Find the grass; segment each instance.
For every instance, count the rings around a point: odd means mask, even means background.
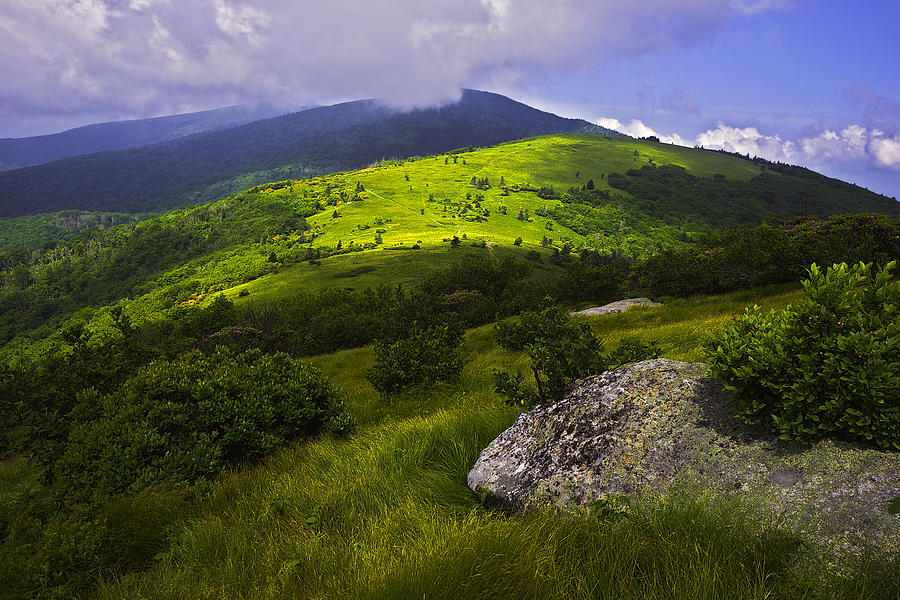
[[[393,287],[401,285],[410,290],[431,273],[451,265],[466,256],[487,255],[499,261],[509,254],[521,258],[524,252],[514,246],[486,249],[463,246],[454,249],[445,245],[441,247],[423,248],[419,250],[383,248],[334,256],[321,260],[318,265],[311,265],[306,262],[287,266],[274,273],[226,290],[224,294],[238,306],[275,303],[295,296],[299,293],[316,293],[324,290],[349,288],[359,290],[387,285]],[[548,251],[544,250],[542,263],[532,263],[538,273],[545,270],[559,270],[547,262]],[[246,289],[247,295],[240,295]]]
[[[503,196],[499,183],[502,176],[507,185],[552,186],[561,193],[572,186],[581,187],[592,179],[598,189],[616,191],[605,182],[605,175],[614,171],[622,173],[649,163],[681,165],[702,178],[721,173],[734,180],[747,181],[760,171],[750,162],[724,155],[637,140],[571,134],[546,136],[502,144],[459,155],[456,164],[451,160],[446,164],[444,155],[366,169],[327,178],[332,185],[354,186],[359,181],[369,200],[337,206],[338,219],[331,208],[309,219],[311,226],[320,228],[322,244],[374,242],[377,228],[385,229],[384,244],[389,247],[419,243],[430,246],[442,243],[444,239],[465,234],[470,241],[483,239],[505,245],[522,236],[525,247],[539,247],[543,236],[578,247],[587,241],[585,237],[557,223],[552,230],[547,229],[548,219],[537,215],[535,211],[559,202],[540,199],[534,192],[521,192]],[[487,221],[473,222],[444,209],[444,202],[465,203],[467,193],[484,195],[483,206],[492,212]],[[627,233],[590,240],[600,248],[637,249],[626,243]],[[491,188],[479,191],[469,183],[472,177],[490,179]],[[533,220],[523,221],[517,218],[520,210],[528,210]],[[507,206],[507,214],[499,213],[500,206]],[[380,218],[384,224],[376,225],[374,218]]]
[[[471,250],[470,244],[486,242],[494,256],[530,250],[547,251],[541,244],[544,237],[551,238],[556,246],[590,247],[605,251],[614,250],[635,256],[643,255],[657,243],[676,244],[677,227],[640,223],[614,203],[602,208],[605,220],[611,224],[607,231],[586,237],[537,212],[560,202],[540,199],[535,192],[520,192],[502,196],[501,176],[507,185],[552,186],[559,192],[582,186],[592,179],[598,189],[625,194],[608,186],[604,177],[612,171],[623,172],[649,163],[681,165],[702,178],[723,173],[730,180],[747,181],[759,172],[757,165],[730,156],[638,140],[572,134],[545,136],[507,143],[458,155],[456,164],[444,155],[387,163],[361,170],[296,182],[293,186],[264,192],[289,203],[291,199],[330,189],[353,196],[358,182],[364,201],[338,203],[307,219],[316,236],[314,247],[374,243],[380,229],[383,242],[377,249],[329,258],[316,265],[302,263],[282,266],[277,272],[230,289],[225,293],[236,301],[241,290],[268,300],[297,292],[339,287],[361,288],[386,282],[391,285],[412,283],[426,273],[450,262],[449,241],[456,235],[463,245],[454,251]],[[461,215],[461,205],[474,204],[477,194],[483,195],[482,207],[491,213],[485,220],[474,221],[474,210]],[[259,252],[282,254],[281,244],[292,242],[292,236],[279,236],[279,240]],[[470,184],[471,178],[489,178],[492,187],[480,191]],[[519,211],[528,211],[529,220],[518,219]],[[520,249],[512,246],[517,237],[523,239]],[[362,267],[372,267],[368,272],[357,272]]]
[[[609,187],[606,175],[653,163],[682,165],[701,178],[723,173],[730,181],[747,181],[760,172],[757,165],[734,156],[638,140],[573,134],[541,136],[474,150],[451,157],[446,155],[390,162],[353,172],[339,173],[260,188],[245,201],[282,205],[304,211],[317,202],[325,209],[307,219],[311,232],[289,231],[286,227],[234,241],[155,274],[117,301],[135,323],[151,321],[184,302],[209,302],[220,290],[238,303],[276,301],[299,293],[332,288],[362,288],[379,285],[410,284],[464,252],[486,252],[498,259],[509,253],[551,252],[543,243],[546,236],[555,247],[592,248],[605,252],[614,250],[630,257],[646,256],[658,247],[682,246],[681,236],[695,227],[708,227],[698,223],[667,224],[635,208],[627,192]],[[561,205],[560,201],[540,199],[535,191],[502,192],[501,177],[508,186],[553,187],[558,193],[593,182],[596,188],[614,193],[586,222],[581,216],[561,219],[586,235],[538,213]],[[51,350],[50,333],[66,321],[58,314],[58,325],[41,330],[36,336],[20,335],[5,348],[4,355],[40,355]],[[66,315],[68,322],[86,320],[96,339],[109,334],[108,309],[92,305]],[[375,249],[328,258],[313,266],[305,258],[307,249],[373,245],[378,235],[382,242]],[[262,218],[270,213],[237,210],[225,200],[214,214],[227,221],[202,227],[240,227],[242,218]],[[58,214],[0,222],[0,239],[5,228],[18,233],[62,219]],[[153,222],[163,228],[176,228],[183,218],[190,229],[197,225],[189,211],[173,211]],[[488,177],[492,186],[479,191],[470,181]],[[76,219],[111,219],[122,215],[84,215]],[[449,248],[454,236],[462,242],[460,248]],[[358,192],[363,201],[353,201]],[[471,248],[484,242],[486,248]]]
[[[822,572],[799,540],[774,525],[752,517],[760,511],[733,501],[713,501],[688,485],[663,498],[637,499],[628,518],[606,518],[541,511],[506,513],[482,504],[466,487],[465,477],[481,450],[516,418],[517,411],[500,403],[490,384],[491,369],[526,367],[525,355],[505,352],[495,345],[490,325],[469,331],[464,344],[470,361],[458,381],[382,399],[363,377],[372,360],[371,347],[318,356],[312,361],[333,378],[360,424],[357,434],[345,439],[324,437],[289,447],[263,463],[233,472],[214,483],[209,498],[179,524],[170,545],[151,570],[105,583],[99,589],[99,598],[635,598],[895,598],[900,583],[885,562],[860,562],[840,574]],[[628,335],[658,336],[667,357],[695,359],[695,349],[711,331],[749,301],[777,307],[796,298],[795,290],[779,288],[672,302],[658,309],[637,309],[591,320],[609,340]]]
[[[790,283],[761,289],[740,291],[716,296],[688,299],[664,298],[662,307],[635,306],[622,313],[607,315],[578,317],[589,323],[597,334],[611,345],[626,337],[636,338],[645,342],[655,341],[663,351],[665,357],[684,361],[703,361],[702,344],[749,305],[757,304],[762,310],[779,309],[804,297],[798,284]]]

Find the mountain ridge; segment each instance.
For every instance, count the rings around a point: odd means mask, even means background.
[[[157,117],[96,123],[45,135],[11,138],[0,138],[0,171],[10,170],[43,164],[74,156],[142,147],[173,140],[232,128],[251,122],[281,115],[283,112],[270,105],[261,104],[256,106],[232,106],[202,111]]]
[[[464,90],[460,102],[451,105],[400,112],[372,100],[358,100],[257,121],[230,129],[141,148],[70,157],[51,163],[0,173],[0,218],[69,209],[135,212],[157,211],[208,201],[267,180],[310,175],[359,168],[383,158],[430,154],[458,147],[483,146],[534,135],[588,131],[621,136],[582,120],[562,118],[490,92]]]

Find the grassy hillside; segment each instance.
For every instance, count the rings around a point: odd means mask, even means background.
[[[851,186],[775,172],[773,166],[730,155],[625,138],[572,134],[537,137],[490,147],[403,161],[387,161],[359,171],[260,185],[232,198],[133,224],[85,233],[75,240],[31,253],[8,253],[2,260],[5,287],[0,293],[0,338],[4,343],[19,335],[25,336],[6,351],[46,342],[50,334],[75,315],[81,320],[105,322],[103,306],[118,303],[141,321],[188,303],[205,302],[221,290],[240,304],[259,303],[327,289],[360,289],[381,283],[412,285],[437,267],[448,265],[464,247],[498,261],[511,253],[521,257],[532,251],[543,266],[552,255],[589,249],[631,261],[644,258],[664,248],[690,248],[697,237],[749,221],[800,214],[800,207],[774,201],[782,196],[803,199],[804,208],[815,215],[850,210],[897,211],[897,203]],[[666,197],[654,196],[655,187],[641,187],[647,172],[668,175],[674,169],[678,178]],[[24,219],[8,222],[23,229],[31,221]],[[635,183],[622,190],[622,181]]]
[[[459,103],[445,107],[398,113],[372,101],[359,101],[312,109],[217,132],[144,148],[74,157],[48,164],[0,174],[0,216],[12,216],[68,209],[132,212],[156,211],[205,202],[265,181],[306,176],[360,167],[386,157],[401,157],[439,152],[465,145],[484,145],[531,135],[601,129],[584,121],[563,118],[525,106],[499,95],[467,90]]]
[[[491,390],[490,371],[499,365],[509,369],[526,366],[524,356],[497,348],[490,327],[470,331],[465,342],[467,365],[459,380],[383,400],[363,377],[373,359],[370,347],[316,357],[313,362],[334,379],[360,427],[351,438],[321,437],[293,445],[258,464],[249,464],[216,480],[199,499],[178,489],[154,488],[108,505],[93,528],[50,520],[43,535],[64,545],[38,553],[42,532],[27,527],[17,515],[34,515],[34,500],[46,494],[32,469],[17,459],[0,465],[0,491],[8,500],[0,517],[18,527],[18,545],[5,546],[0,571],[6,594],[30,593],[42,598],[79,590],[88,598],[279,597],[306,598],[459,598],[577,598],[594,597],[749,598],[782,597],[827,598],[893,598],[900,584],[890,563],[868,560],[832,565],[792,531],[761,517],[762,507],[720,499],[715,503],[688,484],[664,498],[644,498],[634,503],[627,519],[543,512],[505,513],[481,504],[465,487],[465,476],[480,451],[516,418],[517,411],[502,405]],[[589,320],[609,343],[625,335],[658,340],[668,358],[698,359],[697,347],[748,302],[777,308],[799,297],[792,289],[771,289],[674,303],[659,309],[639,309]],[[42,575],[30,567],[45,556],[76,571],[66,579]],[[102,544],[112,544],[117,554],[111,559]]]
[[[640,293],[642,281],[683,296],[682,279],[720,289],[793,281],[724,295],[666,299],[663,307],[588,319],[609,349],[624,338],[656,343],[665,357],[700,360],[702,343],[751,303],[776,309],[799,298],[794,272],[813,261],[897,258],[900,220],[866,213],[744,227],[723,236],[720,229],[769,217],[897,208],[883,198],[808,172],[739,157],[636,140],[569,133],[402,161],[388,161],[357,171],[267,183],[209,204],[89,232],[51,247],[0,253],[0,453],[0,598],[334,597],[413,598],[779,597],[895,599],[898,586],[896,562],[865,557],[836,564],[783,525],[761,517],[764,507],[708,497],[689,483],[668,498],[637,498],[628,517],[497,512],[467,490],[464,478],[479,452],[519,414],[495,394],[492,370],[528,369],[526,355],[498,348],[490,321],[541,306],[549,295],[574,307]],[[381,397],[365,375],[376,359],[371,343],[401,339],[415,322],[419,328],[467,326],[460,378]],[[313,397],[334,423],[357,423],[355,432],[342,438],[314,418],[287,409]],[[300,357],[310,358],[336,385],[310,372]],[[298,386],[318,382],[323,395],[306,397]]]
[[[46,213],[14,218],[0,219],[0,252],[10,249],[34,250],[44,247],[51,247],[61,240],[70,239],[87,229],[105,228],[125,223],[132,223],[152,215],[138,215],[122,213],[95,213],[87,211],[62,211],[55,213]]]

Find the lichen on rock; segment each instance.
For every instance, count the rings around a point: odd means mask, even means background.
[[[664,493],[676,480],[691,479],[710,493],[754,496],[774,514],[789,517],[813,540],[852,550],[869,541],[886,551],[900,552],[900,517],[886,513],[891,498],[900,495],[900,454],[827,439],[811,447],[784,441],[744,425],[730,411],[728,394],[717,381],[706,377],[706,364],[657,359],[633,364],[578,382],[563,399],[523,414],[483,451],[468,476],[469,487],[510,508],[552,504],[561,508],[584,506],[608,494]]]

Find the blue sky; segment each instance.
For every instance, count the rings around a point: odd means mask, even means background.
[[[492,90],[558,113],[616,126],[634,135],[655,134],[668,141],[724,148],[804,165],[900,198],[900,45],[896,32],[900,18],[898,3],[881,0],[858,3],[817,0],[645,0],[633,3],[599,0],[459,0],[453,3],[419,0],[331,0],[327,3],[291,0],[3,0],[0,19],[0,137],[18,137],[52,132],[92,122],[154,116],[265,100],[286,108],[376,96],[397,107],[428,106],[454,100],[461,86]]]
[[[722,125],[736,129],[755,128],[762,138],[754,144],[753,136],[730,136],[735,150],[753,152],[754,147],[774,159],[803,164],[891,196],[900,197],[900,145],[892,145],[900,129],[900,2],[867,2],[862,10],[852,3],[816,0],[795,0],[788,7],[751,16],[734,15],[718,32],[690,46],[670,48],[621,60],[587,73],[563,73],[525,95],[531,102],[558,111],[578,113],[590,119],[611,118],[638,134],[641,126],[627,127],[634,118],[658,135],[677,135],[690,145],[698,142],[698,135]],[[865,128],[870,146],[874,131],[885,132],[875,140],[888,147],[879,161],[858,144],[846,143],[842,132],[852,126]],[[797,147],[808,139],[809,153]],[[793,153],[783,151],[788,142],[794,145]],[[771,143],[770,138],[778,136],[782,143]],[[718,141],[729,140],[729,135],[720,135]]]

